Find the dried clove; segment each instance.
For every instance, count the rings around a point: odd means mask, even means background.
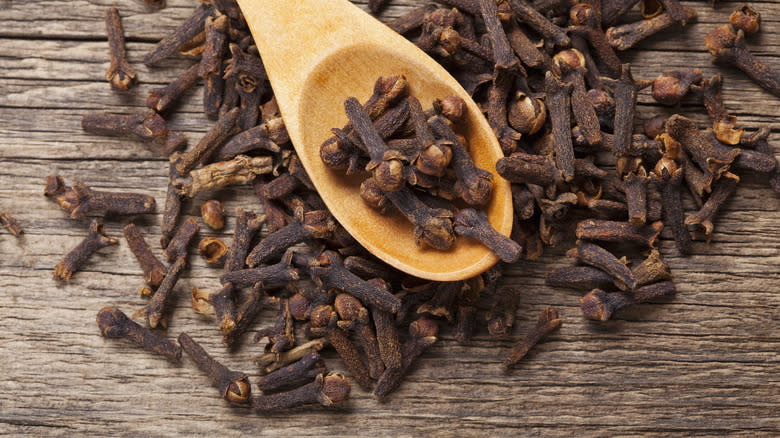
[[[277,231],[270,234],[254,247],[246,258],[246,264],[251,267],[255,267],[273,260],[277,258],[294,245],[313,238],[323,238],[331,235],[335,227],[335,221],[329,212],[325,210],[316,210],[303,213],[303,220],[294,222]]]
[[[272,158],[264,156],[260,157],[250,157],[243,155],[239,155],[231,160],[218,162],[190,171],[188,176],[176,181],[178,192],[182,195],[191,198],[203,191],[213,190],[231,185],[245,184],[252,181],[259,175],[268,173],[272,171]]]
[[[556,167],[560,170],[563,180],[569,182],[573,180],[574,176],[574,153],[570,130],[570,121],[571,107],[570,96],[572,84],[568,83],[563,83],[549,70],[545,76],[545,88],[547,103],[552,123],[552,133],[554,138],[555,156]]]
[[[660,32],[675,24],[675,20],[667,13],[663,13],[652,18],[638,21],[608,28],[606,31],[606,36],[609,44],[617,50],[626,50],[633,47],[638,43],[644,39]],[[691,8],[683,8],[686,23],[696,19],[697,15],[695,10]]]
[[[486,213],[468,208],[459,211],[454,220],[454,230],[457,235],[464,236],[478,240],[489,249],[504,262],[508,263],[512,263],[518,260],[522,251],[522,246],[495,230],[489,222]]]
[[[600,289],[594,289],[580,299],[580,305],[584,315],[588,319],[598,321],[608,321],[616,311],[634,304],[642,303],[657,297],[676,293],[676,288],[672,281],[665,281],[640,287],[630,294],[630,295],[618,292],[605,292]]]
[[[167,247],[176,230],[177,223],[180,217],[182,200],[176,189],[174,182],[181,178],[181,174],[177,170],[175,164],[179,156],[179,152],[175,152],[169,158],[169,164],[168,183],[164,208],[161,225],[161,245],[164,250]]]
[[[144,273],[144,279],[146,284],[153,288],[157,288],[167,274],[167,270],[160,260],[155,256],[135,225],[131,223],[124,227],[123,231],[129,247],[138,261]]]
[[[149,111],[141,113],[123,115],[104,113],[91,113],[83,116],[81,122],[82,129],[87,132],[95,134],[115,136],[127,136],[147,142],[164,143],[167,138],[169,133],[165,121],[160,115],[153,111]]]
[[[214,9],[211,5],[205,4],[200,4],[193,14],[186,20],[172,33],[162,39],[144,58],[144,65],[151,66],[168,57],[175,53],[188,42],[194,38],[204,30],[205,22],[207,18],[212,16],[216,13]]]
[[[744,38],[745,32],[741,29],[735,34],[733,28],[727,24],[718,27],[711,31],[705,38],[706,47],[714,57],[714,61],[731,64],[744,72],[756,83],[776,96],[780,96],[780,71],[774,69],[756,57],[746,48]]]
[[[220,282],[224,285],[229,283],[236,287],[248,287],[260,283],[265,288],[271,288],[284,286],[288,283],[300,279],[300,271],[291,265],[291,253],[276,264],[263,266],[249,269],[243,269],[227,272],[220,277]]]
[[[524,0],[508,0],[512,10],[516,14],[519,19],[543,36],[546,41],[555,46],[569,46],[570,40],[565,31],[551,22],[543,15],[536,10]]]
[[[234,136],[223,146],[215,153],[214,160],[219,161],[229,160],[240,154],[255,150],[262,149],[275,153],[280,152],[279,144],[283,144],[289,142],[289,136],[285,127],[282,117],[275,117],[259,125],[244,131]]]
[[[647,248],[654,248],[656,240],[659,236],[663,227],[663,223],[659,221],[648,225],[639,225],[629,222],[622,222],[593,219],[589,219],[578,222],[576,230],[576,237],[583,240],[621,243],[632,243]]]
[[[561,326],[562,322],[556,309],[548,307],[539,315],[537,323],[534,327],[524,338],[519,344],[517,344],[505,361],[504,359],[503,366],[505,370],[509,370],[515,366],[528,352],[532,348],[543,338],[553,331]]]
[[[134,193],[105,192],[93,190],[81,182],[75,182],[69,190],[57,197],[57,202],[63,210],[69,213],[71,218],[79,219],[96,210],[103,210],[107,213],[126,214],[141,214],[154,212],[156,204],[153,197]]]
[[[609,274],[600,269],[588,266],[575,266],[555,269],[547,273],[545,277],[545,281],[549,286],[564,287],[581,290],[583,289],[606,288],[613,286],[614,278]]]
[[[494,293],[494,301],[492,306],[486,315],[487,324],[489,333],[496,338],[508,336],[514,323],[516,317],[515,313],[519,302],[520,294],[517,288],[504,286],[497,288]]]
[[[163,252],[163,254],[168,260],[173,261],[187,255],[187,248],[196,233],[199,231],[200,227],[194,218],[188,218],[184,223],[180,225]]]
[[[155,328],[159,325],[167,328],[166,309],[172,290],[186,266],[186,256],[180,256],[170,267],[165,277],[150,301],[146,306],[134,313],[133,318],[144,316],[148,318],[150,327]]]
[[[337,324],[339,328],[351,331],[353,334],[353,338],[366,355],[369,372],[369,376],[374,380],[378,379],[385,369],[384,363],[379,348],[376,333],[370,324],[369,315],[369,311],[362,305],[358,299],[348,294],[341,293],[336,296],[333,306],[340,318]]]
[[[672,276],[668,265],[663,259],[657,249],[652,249],[646,259],[639,264],[632,268],[632,272],[637,280],[637,286],[642,286],[653,283],[671,280]],[[601,288],[601,286],[594,286],[591,288]]]
[[[278,390],[306,380],[314,379],[319,375],[327,372],[324,362],[318,352],[310,352],[293,364],[270,373],[262,377],[257,380],[257,385],[259,389],[265,392],[269,392]]]
[[[345,331],[337,326],[338,317],[332,306],[328,305],[322,305],[313,310],[310,319],[310,329],[312,334],[324,334],[337,352],[352,375],[352,376],[362,388],[370,389],[372,384],[367,365],[365,364],[353,342],[350,340]]]
[[[385,397],[399,385],[402,377],[404,376],[416,358],[437,341],[438,327],[436,321],[426,318],[421,318],[409,324],[409,337],[402,347],[402,356],[401,367],[397,369],[388,368],[379,380],[374,388],[373,395],[381,399]]]
[[[691,237],[684,225],[683,211],[680,196],[680,185],[682,181],[683,173],[683,169],[677,167],[676,162],[664,156],[656,165],[655,169],[651,175],[661,186],[664,217],[664,223],[670,226],[673,233],[678,250],[682,253],[686,253],[690,251],[691,243]]]
[[[615,86],[615,105],[614,138],[612,146],[613,155],[622,156],[628,154],[632,143],[633,125],[636,109],[638,91],[652,84],[652,81],[635,81],[632,75],[630,65],[628,64],[622,64],[620,70],[620,77]]]
[[[668,119],[665,125],[666,131],[669,136],[681,144],[685,151],[689,153],[691,157],[701,170],[705,172],[710,183],[719,178],[722,174],[728,170],[732,163],[740,153],[740,149],[733,149],[726,151],[717,150],[713,145],[691,120],[677,114],[675,114]]]
[[[158,113],[165,112],[187,91],[196,85],[199,78],[198,74],[199,64],[194,64],[183,73],[166,86],[162,88],[155,88],[150,90],[146,102],[146,106]]]
[[[581,263],[595,267],[602,270],[612,276],[615,280],[615,284],[622,290],[633,290],[636,286],[637,280],[624,262],[618,259],[611,253],[605,249],[595,244],[584,242],[579,242],[576,247],[567,252],[567,256],[574,257]]]
[[[107,246],[118,244],[116,239],[109,237],[104,234],[103,224],[93,219],[90,225],[88,235],[55,266],[53,274],[53,278],[57,281],[65,281],[70,280],[73,274],[86,262],[89,257],[100,249]]]
[[[126,55],[124,31],[122,27],[118,9],[114,7],[105,10],[105,21],[107,36],[110,52],[110,65],[106,72],[106,79],[114,90],[127,91],[133,84],[136,80],[136,72],[127,60]]]
[[[188,173],[198,165],[205,162],[212,154],[226,139],[232,132],[240,112],[238,108],[234,108],[222,115],[221,115],[216,124],[206,134],[194,148],[179,157],[176,166],[178,172],[184,175]]]
[[[150,352],[163,356],[172,361],[178,361],[181,356],[181,348],[173,342],[158,336],[148,329],[143,327],[131,320],[128,316],[118,309],[110,307],[104,307],[97,314],[96,320],[102,336],[110,338],[124,338]]]
[[[290,350],[284,351],[279,354],[270,353],[266,353],[260,356],[256,357],[254,361],[257,366],[262,368],[262,372],[267,374],[299,360],[311,352],[318,352],[328,345],[327,339],[323,337],[309,341]]]
[[[16,237],[21,237],[24,233],[24,231],[15,218],[8,214],[4,212],[0,212],[0,224],[7,229],[10,233]]]
[[[404,187],[400,190],[393,192],[385,192],[385,195],[392,203],[414,226],[414,233],[415,241],[418,246],[427,246],[439,250],[449,250],[453,244],[455,237],[452,220],[452,212],[445,209],[431,208],[424,204],[408,187]]]
[[[377,343],[382,360],[385,367],[385,372],[392,372],[399,369],[402,365],[402,358],[401,345],[398,332],[396,328],[392,313],[374,308],[371,310],[376,332]],[[384,284],[383,287],[388,287]]]
[[[243,373],[231,370],[214,359],[195,341],[187,333],[181,333],[178,338],[179,343],[185,351],[202,371],[209,375],[214,382],[223,398],[232,403],[240,403],[248,401],[250,397],[251,389],[247,375]]]
[[[723,202],[733,193],[740,178],[733,174],[726,172],[715,186],[706,202],[703,205],[700,210],[686,217],[684,223],[689,228],[695,228],[700,227],[704,229],[706,241],[710,241],[714,227],[713,222],[714,218]]]
[[[252,399],[253,409],[264,412],[291,408],[307,404],[314,404],[318,403],[324,406],[331,406],[339,404],[348,399],[350,391],[350,385],[346,377],[338,373],[322,373],[317,376],[313,382],[296,389],[286,392],[270,395],[256,396]]]
[[[361,279],[347,270],[344,266],[340,257],[332,251],[326,251],[313,261],[309,268],[310,274],[321,289],[339,289],[357,298],[365,305],[371,309],[378,309],[396,313],[400,308],[401,304],[399,299],[386,290]]]
[[[682,97],[686,95],[692,85],[701,83],[702,79],[702,74],[701,70],[695,68],[686,70],[667,70],[654,80],[652,86],[652,97],[658,102],[664,105],[673,106],[679,104]]]
[[[751,35],[759,31],[761,20],[761,14],[755,10],[748,4],[743,4],[736,9],[729,17],[729,22],[735,30],[742,30],[745,35]]]

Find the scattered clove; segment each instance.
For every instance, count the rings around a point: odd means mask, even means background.
[[[95,210],[103,210],[107,213],[112,213],[128,215],[150,213],[154,212],[156,205],[154,197],[133,193],[125,193],[105,192],[93,190],[81,182],[75,182],[66,192],[58,196],[56,200],[62,209],[69,213],[70,217],[76,219],[81,218],[91,213]]]
[[[103,224],[93,219],[90,225],[88,235],[55,266],[53,274],[53,278],[57,281],[66,281],[70,280],[73,274],[86,262],[89,257],[100,249],[107,246],[118,244],[116,239],[109,237],[104,234]]]
[[[134,69],[127,60],[126,56],[124,32],[122,27],[118,9],[114,7],[105,10],[105,23],[110,52],[111,61],[108,69],[106,73],[106,79],[110,84],[113,89],[120,91],[128,91],[135,81],[137,76]]]
[[[24,233],[24,231],[15,218],[8,214],[4,212],[0,212],[0,224],[7,229],[10,233],[16,237],[21,237]]]
[[[350,391],[350,385],[347,379],[342,375],[338,373],[322,373],[317,376],[313,382],[296,389],[286,392],[270,395],[256,396],[252,399],[253,409],[263,412],[291,408],[307,404],[314,404],[318,403],[324,406],[331,406],[339,404],[348,399]]]
[[[551,332],[561,326],[562,322],[556,309],[548,307],[543,310],[539,317],[536,325],[512,351],[507,359],[502,363],[505,370],[509,370],[516,366],[519,361],[524,358],[530,349]]]
[[[160,260],[155,256],[135,225],[131,223],[124,227],[124,235],[131,250],[141,266],[144,273],[144,279],[146,284],[152,288],[157,288],[160,284],[167,273],[167,270]]]
[[[178,338],[179,343],[184,351],[186,352],[199,368],[211,377],[224,399],[232,403],[240,403],[248,401],[250,397],[251,388],[246,374],[236,371],[232,371],[214,359],[195,341],[187,333],[181,333]]]
[[[124,338],[148,351],[163,356],[172,361],[178,361],[181,356],[181,348],[173,342],[158,336],[148,329],[143,327],[131,320],[128,316],[118,309],[110,307],[104,307],[98,312],[96,320],[102,336],[110,338]]]

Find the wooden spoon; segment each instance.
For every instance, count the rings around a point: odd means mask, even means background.
[[[331,134],[331,128],[343,126],[347,120],[344,109],[344,100],[352,95],[363,102],[370,96],[376,79],[381,76],[404,75],[408,80],[410,92],[426,106],[435,99],[457,94],[467,102],[469,115],[464,134],[469,141],[471,153],[476,165],[494,174],[494,195],[485,210],[493,227],[509,236],[513,219],[510,184],[495,172],[495,163],[503,155],[496,138],[480,110],[467,93],[447,71],[413,44],[346,0],[238,0],[260,53],[293,145],[318,192],[334,216],[351,235],[374,255],[400,270],[418,277],[439,281],[453,281],[469,278],[481,273],[496,263],[498,258],[479,242],[459,237],[451,250],[441,251],[418,247],[414,240],[413,226],[399,213],[383,216],[365,205],[359,195],[360,178],[351,178],[325,167],[319,157],[319,147]]]

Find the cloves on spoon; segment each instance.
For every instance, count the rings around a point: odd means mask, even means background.
[[[262,58],[293,145],[315,187],[338,222],[374,255],[400,270],[419,277],[439,281],[454,281],[472,277],[486,270],[499,260],[486,247],[463,239],[455,244],[446,258],[440,252],[422,249],[416,245],[413,225],[399,214],[383,216],[366,206],[360,198],[359,181],[346,178],[324,167],[319,155],[319,145],[330,136],[332,127],[344,125],[346,119],[342,107],[346,98],[353,96],[363,101],[371,94],[373,82],[380,76],[405,75],[414,96],[424,102],[450,95],[457,95],[466,101],[468,110],[465,130],[476,165],[494,173],[494,194],[484,210],[492,226],[502,234],[509,235],[513,219],[510,184],[495,173],[495,163],[503,154],[490,126],[470,96],[447,71],[413,44],[346,0],[301,0],[294,2],[283,0],[238,0]]]

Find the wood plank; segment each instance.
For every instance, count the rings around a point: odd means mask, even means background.
[[[0,371],[0,433],[13,435],[122,436],[213,435],[303,436],[639,436],[776,436],[780,434],[780,272],[780,199],[758,175],[742,179],[735,197],[723,205],[711,244],[696,242],[692,256],[679,256],[666,229],[659,244],[672,269],[679,292],[673,297],[623,310],[605,324],[583,320],[578,301],[583,292],[552,288],[543,283],[547,270],[574,264],[564,254],[567,247],[549,248],[540,260],[508,267],[504,283],[525,287],[512,336],[493,340],[482,327],[470,345],[457,345],[450,327],[443,327],[439,342],[421,357],[397,392],[382,404],[354,385],[351,399],[343,410],[312,407],[259,415],[244,407],[228,406],[187,358],[173,365],[120,341],[101,338],[94,320],[101,307],[114,304],[129,313],[146,303],[138,294],[141,271],[121,235],[122,226],[133,220],[158,254],[159,213],[106,220],[106,233],[121,239],[120,245],[100,250],[70,282],[57,286],[50,276],[55,263],[84,237],[89,219],[72,220],[42,194],[44,176],[59,172],[68,182],[79,178],[98,189],[136,191],[155,196],[160,211],[165,195],[167,161],[152,148],[137,141],[90,135],[80,130],[80,116],[87,111],[141,111],[148,90],[166,84],[191,62],[177,57],[149,70],[140,61],[145,53],[194,9],[194,0],[168,0],[169,7],[155,13],[136,0],[25,1],[0,0],[0,209],[16,216],[27,233],[17,240],[0,228]],[[682,2],[700,12],[698,23],[648,40],[620,58],[633,63],[636,78],[651,78],[666,69],[698,67],[707,75],[723,72],[725,104],[748,130],[769,126],[776,155],[780,156],[780,103],[737,71],[713,65],[701,39],[714,25],[723,23],[739,2],[723,2],[713,11],[707,2]],[[251,359],[263,349],[246,339],[235,352],[224,349],[214,319],[191,312],[188,292],[193,286],[217,289],[220,271],[208,267],[191,248],[190,265],[175,289],[177,297],[165,337],[188,332],[219,360],[250,375],[252,382],[259,374]],[[102,78],[108,64],[102,10],[118,5],[128,37],[128,54],[142,81],[127,96],[113,93]],[[499,365],[514,344],[532,327],[539,312],[550,304],[560,310],[564,326],[537,346],[514,372],[505,374]],[[768,1],[751,3],[763,14],[762,33],[748,40],[750,49],[772,66],[780,67],[780,4]],[[184,215],[198,217],[200,204],[213,195],[225,201],[228,215],[225,231],[203,229],[199,235],[232,240],[235,207],[261,211],[249,186],[202,195],[185,204]],[[188,94],[168,121],[195,142],[214,123],[202,116],[200,88]],[[638,123],[658,113],[683,113],[703,127],[709,124],[697,98],[686,99],[679,108],[659,108],[644,91],[640,96]],[[424,2],[420,0],[393,0],[381,17],[387,21]],[[275,309],[264,310],[252,330],[271,324]],[[324,354],[329,367],[345,372],[341,361],[330,350]]]

